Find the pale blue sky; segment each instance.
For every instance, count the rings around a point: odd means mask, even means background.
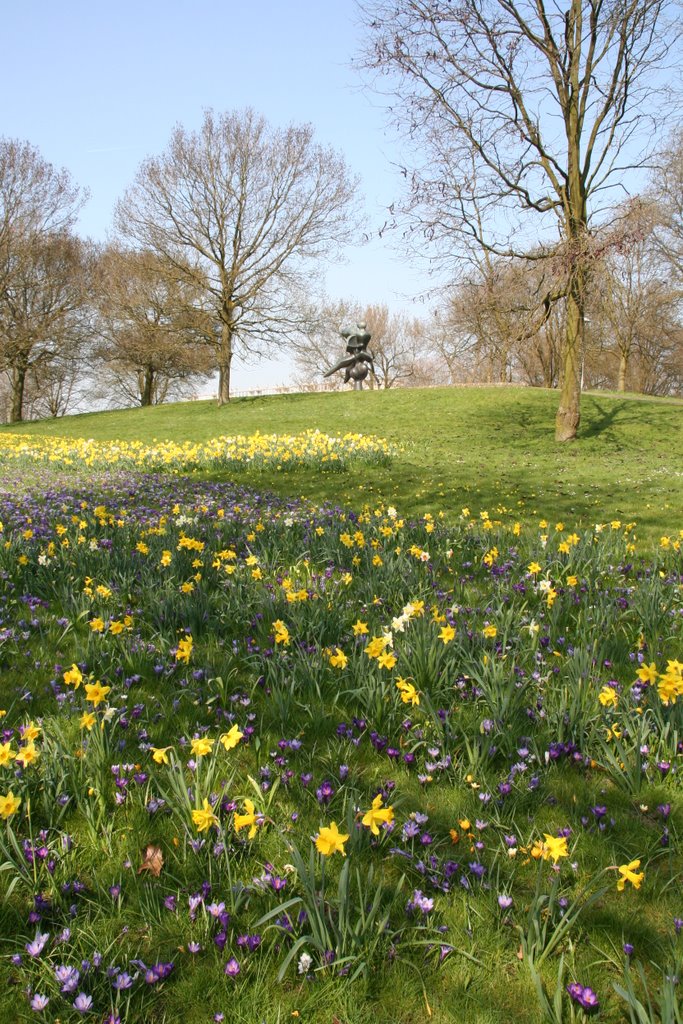
[[[97,0],[24,0],[3,5],[3,57],[0,67],[0,93],[4,99],[0,135],[31,141],[51,163],[65,168],[92,193],[81,219],[81,232],[101,241],[106,237],[115,201],[132,179],[141,159],[165,149],[175,123],[198,128],[205,107],[221,111],[251,106],[274,124],[312,122],[318,140],[343,151],[352,170],[362,176],[370,232],[383,223],[386,209],[400,189],[400,178],[391,165],[400,158],[377,98],[365,94],[350,64],[363,38],[352,0],[261,0],[257,2],[206,0],[118,0],[105,5]],[[424,289],[425,279],[398,259],[388,240],[379,240],[360,250],[351,251],[347,266],[333,268],[327,275],[328,294],[408,308],[404,295]],[[235,367],[235,389],[287,382],[291,367],[286,363],[251,370]]]

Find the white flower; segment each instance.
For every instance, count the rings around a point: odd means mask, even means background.
[[[301,956],[298,962],[298,974],[307,974],[311,966],[312,962],[312,957],[308,954],[304,952]]]
[[[395,507],[391,506],[389,506],[387,510],[387,515],[392,519],[396,518],[397,514],[397,511]]]

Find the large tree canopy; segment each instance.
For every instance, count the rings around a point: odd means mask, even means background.
[[[306,273],[318,261],[334,258],[340,245],[353,239],[353,214],[357,185],[339,154],[314,142],[311,126],[293,126],[276,131],[251,110],[236,113],[206,113],[200,131],[192,132],[177,126],[165,153],[145,161],[117,208],[116,222],[121,238],[155,253],[174,277],[184,276],[205,288],[205,304],[215,323],[214,345],[219,378],[219,401],[229,401],[230,366],[233,355],[260,351],[300,329],[300,304],[292,297],[307,284]]]
[[[11,389],[10,421],[22,420],[26,379],[29,371],[56,358],[63,346],[71,347],[82,329],[87,257],[86,247],[70,233],[86,195],[65,170],[56,170],[30,143],[0,138],[0,369],[7,375]]]
[[[621,186],[628,168],[641,165],[662,110],[663,71],[676,31],[666,18],[679,5],[670,0],[422,0],[374,0],[361,5],[372,39],[363,64],[380,75],[379,85],[393,96],[392,114],[417,146],[409,178],[411,188],[409,210],[423,237],[434,244],[441,256],[454,257],[466,240],[499,256],[550,259],[558,284],[547,290],[545,302],[562,293],[567,303],[561,400],[556,422],[557,440],[574,439],[579,425],[579,365],[587,287],[593,255],[591,226],[606,213],[612,187]]]

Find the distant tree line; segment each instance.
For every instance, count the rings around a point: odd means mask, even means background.
[[[112,241],[100,246],[76,235],[77,218],[87,197],[66,171],[54,168],[28,142],[0,139],[0,410],[6,421],[61,416],[85,400],[145,406],[188,395],[216,376],[219,402],[229,401],[232,359],[289,351],[300,387],[319,381],[343,352],[341,324],[365,319],[371,331],[375,371],[366,386],[384,388],[479,382],[515,382],[562,390],[567,371],[567,318],[573,316],[571,296],[556,283],[566,277],[565,252],[502,253],[485,244],[470,249],[427,316],[392,312],[387,305],[327,300],[316,286],[323,264],[358,235],[357,183],[340,155],[315,143],[308,127],[274,131],[252,111],[206,116],[198,133],[177,128],[165,153],[145,161],[116,208]],[[575,355],[579,386],[666,395],[683,394],[683,132],[675,131],[654,159],[649,188],[614,211],[603,226],[593,230],[581,258],[585,274],[581,322]],[[344,387],[341,373],[332,386]]]
[[[86,390],[89,398],[108,395],[114,403],[147,405],[184,394],[202,380],[217,373],[219,402],[229,401],[232,357],[256,356],[283,346],[307,331],[312,280],[320,277],[320,266],[354,238],[358,227],[358,183],[336,151],[316,143],[309,125],[275,130],[251,110],[218,115],[208,110],[197,133],[177,127],[164,154],[145,161],[115,209],[113,241],[98,247],[74,233],[78,215],[87,196],[66,171],[54,169],[29,142],[0,139],[0,374],[7,420],[14,423],[30,416],[63,415]]]

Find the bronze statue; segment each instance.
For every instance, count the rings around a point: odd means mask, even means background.
[[[323,375],[327,377],[340,370],[345,370],[344,383],[354,380],[354,389],[358,390],[362,389],[362,382],[367,376],[370,370],[375,374],[373,357],[367,346],[372,337],[364,321],[359,323],[341,328],[340,334],[347,342],[346,349],[348,356],[338,361],[336,365]]]

